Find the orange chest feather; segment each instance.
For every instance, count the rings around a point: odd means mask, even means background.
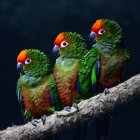
[[[51,103],[50,93],[48,88],[48,84],[49,82],[48,80],[45,84],[37,86],[38,87],[32,88],[24,87],[24,86],[21,88],[22,96],[25,107],[26,108],[31,112],[31,114],[37,117],[40,117],[45,114],[46,110],[50,107]]]
[[[123,69],[124,63],[122,60],[117,57],[114,56],[110,58],[105,58],[101,57],[100,62],[100,68],[99,79],[99,83],[104,87],[111,87],[116,85],[120,82],[122,69]]]
[[[78,67],[75,68],[70,71],[57,71],[54,67],[54,76],[56,81],[58,92],[61,102],[65,105],[67,105],[71,106],[73,102],[78,96],[78,94],[76,90],[77,77],[78,71]]]

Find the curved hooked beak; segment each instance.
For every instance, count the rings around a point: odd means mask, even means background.
[[[92,45],[96,43],[96,33],[92,31],[91,32],[89,36],[90,42],[91,40]]]
[[[17,64],[17,72],[18,70],[21,74],[23,68],[23,64],[19,62]]]
[[[60,56],[59,51],[59,49],[57,45],[56,44],[53,48],[53,53],[55,57],[59,57]]]

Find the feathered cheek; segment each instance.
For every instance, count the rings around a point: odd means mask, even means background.
[[[64,48],[61,48],[59,51],[60,55],[64,50]]]

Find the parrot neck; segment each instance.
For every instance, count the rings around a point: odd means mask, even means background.
[[[20,80],[23,85],[31,87],[35,86],[42,83],[45,79],[49,77],[49,75],[41,76],[36,77],[34,76],[26,75],[22,75],[19,80]]]
[[[81,57],[87,53],[87,50],[86,49],[78,50],[77,48],[77,50],[73,52],[67,51],[67,53],[63,53],[63,52],[60,53],[60,57],[64,59],[68,58],[69,59],[81,59]]]
[[[60,57],[56,59],[56,63],[55,66],[60,69],[62,69],[63,72],[66,68],[67,69],[68,66],[70,71],[71,68],[74,69],[72,68],[79,64],[79,59],[76,59],[72,58],[74,59],[70,58]]]
[[[120,44],[111,44],[102,42],[98,42],[92,47],[96,47],[101,54],[104,55],[111,55],[118,52],[120,47],[119,48]]]

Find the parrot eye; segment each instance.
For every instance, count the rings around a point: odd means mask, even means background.
[[[98,32],[99,35],[101,35],[106,32],[105,31],[104,29],[100,29]]]
[[[25,61],[25,64],[27,64],[31,63],[31,59],[29,58],[28,57]]]
[[[67,46],[68,44],[68,42],[64,41],[61,43],[61,48],[63,48]]]

